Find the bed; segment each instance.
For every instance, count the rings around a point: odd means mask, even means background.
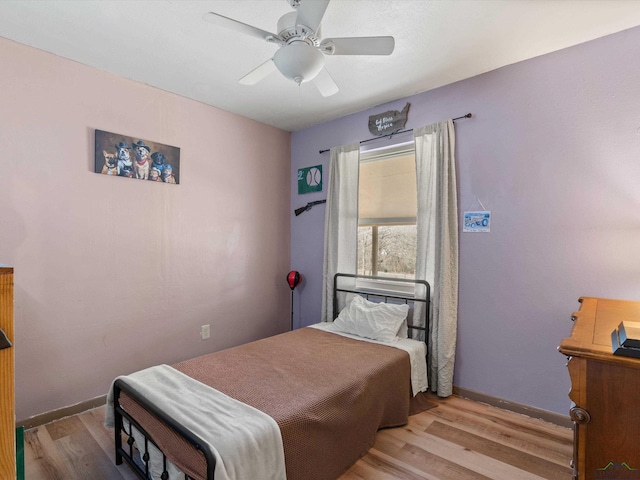
[[[337,478],[373,446],[377,429],[407,424],[409,415],[425,409],[429,403],[423,395],[428,385],[425,342],[413,339],[417,332],[427,333],[430,290],[427,282],[338,274],[334,278],[333,322],[314,325],[168,366],[162,365],[117,378],[108,394],[107,423],[114,425],[116,464],[126,462],[141,478],[168,480],[184,479],[205,480],[249,479],[264,480],[328,480]],[[394,289],[381,291],[374,287],[382,280],[388,285],[403,287],[408,293]],[[422,314],[422,323],[412,317]]]

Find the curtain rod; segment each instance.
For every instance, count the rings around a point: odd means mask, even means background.
[[[382,138],[389,137],[403,133],[413,131],[413,129],[406,129],[389,134],[367,139],[359,142],[361,144]],[[467,118],[471,118],[473,114],[469,113],[468,114],[458,117],[452,119],[453,121],[462,119]],[[325,149],[323,150],[319,150],[320,155],[321,154],[330,151],[330,149]]]

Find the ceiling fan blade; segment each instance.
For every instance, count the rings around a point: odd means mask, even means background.
[[[393,37],[389,36],[382,36],[378,37],[358,37],[334,38],[324,39],[320,45],[320,49],[325,53],[331,55],[389,55],[393,52],[395,45],[395,41]]]
[[[330,0],[301,0],[297,10],[296,25],[303,25],[310,28],[316,33]]]
[[[273,61],[273,59],[270,59],[265,62],[251,71],[240,79],[239,82],[244,85],[254,85],[274,71],[277,70],[276,66]]]
[[[282,40],[278,35],[258,28],[212,12],[208,12],[203,15],[203,20],[218,26],[231,29],[254,37],[269,41],[271,40],[282,41]]]
[[[331,76],[325,68],[323,68],[318,75],[314,78],[313,82],[323,97],[331,96],[337,93],[339,89],[337,85]]]

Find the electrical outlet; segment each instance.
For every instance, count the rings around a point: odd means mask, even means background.
[[[204,340],[210,338],[210,325],[206,324],[208,325],[202,325],[201,328],[201,333],[200,331],[201,339]]]

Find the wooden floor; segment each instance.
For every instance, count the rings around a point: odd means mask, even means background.
[[[434,398],[438,406],[411,418],[407,426],[380,431],[372,449],[338,480],[411,480],[415,479],[444,480],[521,480],[538,479],[571,480],[569,464],[572,448],[572,432],[565,428],[454,396],[446,399]],[[113,432],[103,426],[104,406],[84,413],[25,431],[25,472],[27,480],[117,480],[138,478],[124,465],[116,467],[113,462]]]

